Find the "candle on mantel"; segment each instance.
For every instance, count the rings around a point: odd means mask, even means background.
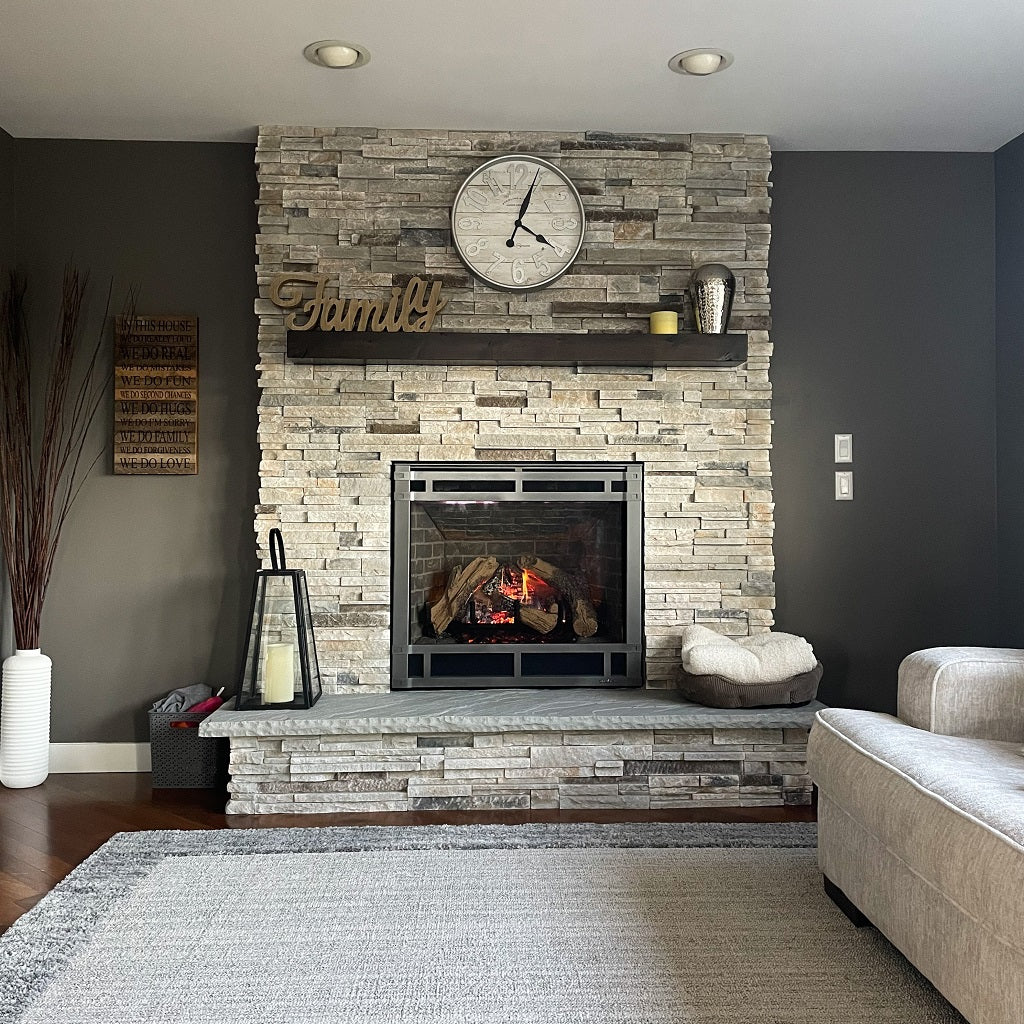
[[[264,702],[269,703],[290,703],[294,698],[294,643],[268,643],[264,679]]]
[[[650,313],[650,333],[655,334],[674,334],[678,333],[678,315],[676,311],[663,310]]]

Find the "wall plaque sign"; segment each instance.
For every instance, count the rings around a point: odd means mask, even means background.
[[[142,475],[195,475],[198,471],[197,317],[191,315],[138,315],[133,318],[117,317],[115,326],[113,467],[115,474]]]
[[[405,288],[392,287],[389,298],[378,299],[330,297],[325,295],[330,275],[307,273],[282,273],[274,276],[270,281],[269,297],[271,302],[282,309],[294,309],[301,305],[301,311],[289,314],[284,320],[289,331],[313,330],[346,332],[351,331],[425,333],[430,331],[436,317],[448,302],[441,294],[441,281],[428,282],[419,277],[411,278]],[[313,297],[303,302],[303,285],[315,287]]]

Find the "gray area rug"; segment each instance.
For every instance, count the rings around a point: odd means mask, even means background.
[[[322,828],[131,833],[115,836],[0,938],[0,1021],[22,1024],[211,1024],[743,1024],[960,1024],[962,1018],[872,929],[855,930],[823,894],[816,866],[813,825],[561,825]]]

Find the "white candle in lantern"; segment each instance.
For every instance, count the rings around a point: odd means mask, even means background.
[[[294,698],[294,645],[290,643],[269,643],[267,647],[264,681],[264,699],[266,703],[290,703]]]

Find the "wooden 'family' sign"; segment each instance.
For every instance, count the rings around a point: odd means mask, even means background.
[[[115,326],[113,467],[115,474],[144,475],[194,475],[198,470],[197,317],[189,315],[136,316],[132,318],[117,317]]]
[[[275,275],[270,281],[269,300],[281,309],[293,310],[300,306],[300,312],[290,312],[284,320],[288,331],[380,332],[429,333],[438,314],[447,306],[448,299],[441,296],[442,283],[438,280],[430,282],[418,277],[410,278],[404,289],[399,286],[392,286],[389,297],[380,299],[329,297],[326,293],[330,283],[329,275],[294,272]],[[312,286],[315,292],[311,298],[305,299],[303,286]]]

